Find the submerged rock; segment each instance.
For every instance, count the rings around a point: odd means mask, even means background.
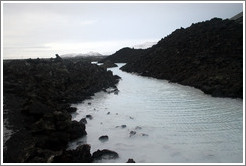
[[[130,131],[129,135],[130,133],[130,137],[134,136],[136,133],[136,131]]]
[[[141,132],[141,136],[150,136],[148,134],[142,133]]]
[[[86,119],[87,118],[91,120],[93,119],[92,115],[86,115]]]
[[[126,128],[128,126],[125,125],[121,125],[121,128]]]
[[[141,130],[143,128],[139,126],[137,126],[136,125],[135,130]]]
[[[102,135],[104,136],[100,136],[99,139],[101,142],[105,142],[108,141],[109,137],[106,135]]]

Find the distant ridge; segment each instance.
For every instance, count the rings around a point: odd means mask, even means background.
[[[156,44],[158,43],[156,42],[147,42],[133,46],[135,49],[146,49],[151,47]]]
[[[64,54],[60,56],[63,58],[67,58],[72,57],[70,58],[75,57],[81,57],[96,56],[103,56],[103,55],[97,52],[96,52],[91,51],[87,53],[82,54],[84,53],[76,53]]]

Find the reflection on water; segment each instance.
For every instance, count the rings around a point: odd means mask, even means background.
[[[119,153],[120,158],[116,160],[109,160],[101,162],[116,162],[125,163],[129,158],[133,158],[136,162],[155,163],[185,163],[200,162],[198,163],[210,162],[214,163],[221,162],[243,162],[243,103],[242,99],[215,98],[205,94],[199,90],[191,87],[170,83],[164,80],[159,80],[135,75],[120,71],[119,68],[124,64],[120,64],[118,68],[111,68],[114,74],[119,75],[123,79],[118,83],[119,95],[113,93],[109,94],[102,92],[97,93],[91,99],[87,100],[80,104],[75,105],[78,109],[77,113],[73,114],[73,119],[78,120],[82,119],[88,114],[94,116],[92,120],[87,119],[86,129],[88,134],[85,138],[80,139],[71,143],[70,148],[74,148],[80,144],[86,142],[91,145],[91,152],[101,149],[108,149],[113,150]],[[108,135],[110,140],[102,143],[97,139],[103,135]],[[91,101],[91,105],[87,104]],[[122,125],[126,125],[125,129]]]

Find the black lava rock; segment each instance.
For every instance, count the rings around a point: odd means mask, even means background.
[[[92,162],[92,157],[90,153],[90,145],[85,144],[83,145],[78,146],[75,150],[71,150],[65,151],[60,155],[54,157],[52,162],[55,163],[88,163]]]
[[[82,118],[79,122],[79,123],[86,124],[87,124],[87,122],[86,118]]]
[[[160,79],[164,79],[184,85],[188,85],[200,89],[205,93],[210,94],[215,97],[222,97],[243,98],[243,25],[233,20],[214,18],[208,21],[205,21],[194,24],[187,28],[181,28],[176,30],[169,35],[162,39],[155,45],[145,50],[143,54],[133,61],[128,62],[125,66],[121,67],[121,70],[128,72],[132,72],[137,73],[143,76],[148,76]]]
[[[115,159],[119,157],[118,153],[115,152],[107,149],[102,149],[104,150],[98,150],[95,152],[94,152],[92,156],[93,160],[109,159]]]
[[[125,163],[134,163],[136,162],[132,159],[127,159],[129,160]]]
[[[62,152],[67,146],[69,141],[86,135],[85,127],[84,123],[73,121],[69,113],[75,112],[76,108],[71,106],[71,104],[81,102],[94,94],[94,93],[110,87],[114,87],[118,80],[111,72],[96,65],[94,65],[82,59],[62,59],[58,54],[56,58],[44,59],[3,60],[3,85],[4,107],[9,112],[3,117],[8,120],[10,129],[16,131],[5,144],[3,161],[6,163],[39,162],[48,162],[53,156],[57,156],[57,152]]]

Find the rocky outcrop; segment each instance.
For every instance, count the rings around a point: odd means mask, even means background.
[[[82,122],[72,121],[70,113],[77,109],[69,106],[73,103],[80,102],[100,90],[114,86],[118,81],[117,77],[113,76],[112,72],[106,70],[98,66],[82,61],[65,60],[57,55],[55,59],[36,59],[3,61],[3,92],[5,109],[7,109],[7,118],[10,125],[7,127],[16,132],[6,141],[4,155],[3,163],[34,162],[50,162],[52,156],[59,156],[61,152],[66,156],[71,153],[76,152],[66,152],[65,150],[69,141],[86,135],[85,124]],[[80,159],[70,159],[66,161],[79,162]],[[78,149],[79,153],[88,148],[83,147]],[[89,158],[80,160],[83,161],[91,161]]]
[[[106,68],[118,67],[117,66],[117,65],[109,60],[108,60],[104,62],[102,66],[101,64],[101,67]]]
[[[210,94],[216,97],[222,97],[243,98],[243,25],[228,19],[224,20],[217,18],[210,19],[212,20],[196,23],[185,29],[181,28],[176,30],[166,37],[162,39],[155,45],[146,51],[146,53],[136,60],[128,63],[120,69],[129,72],[134,72],[144,76],[148,76],[160,79],[165,79],[169,81],[191,86],[200,89],[205,93]]]
[[[143,49],[137,49],[126,47],[124,48],[123,48],[111,55],[101,60],[100,62],[103,63],[107,61],[110,61],[114,63],[126,63],[130,62],[134,60],[143,54],[146,51]]]

